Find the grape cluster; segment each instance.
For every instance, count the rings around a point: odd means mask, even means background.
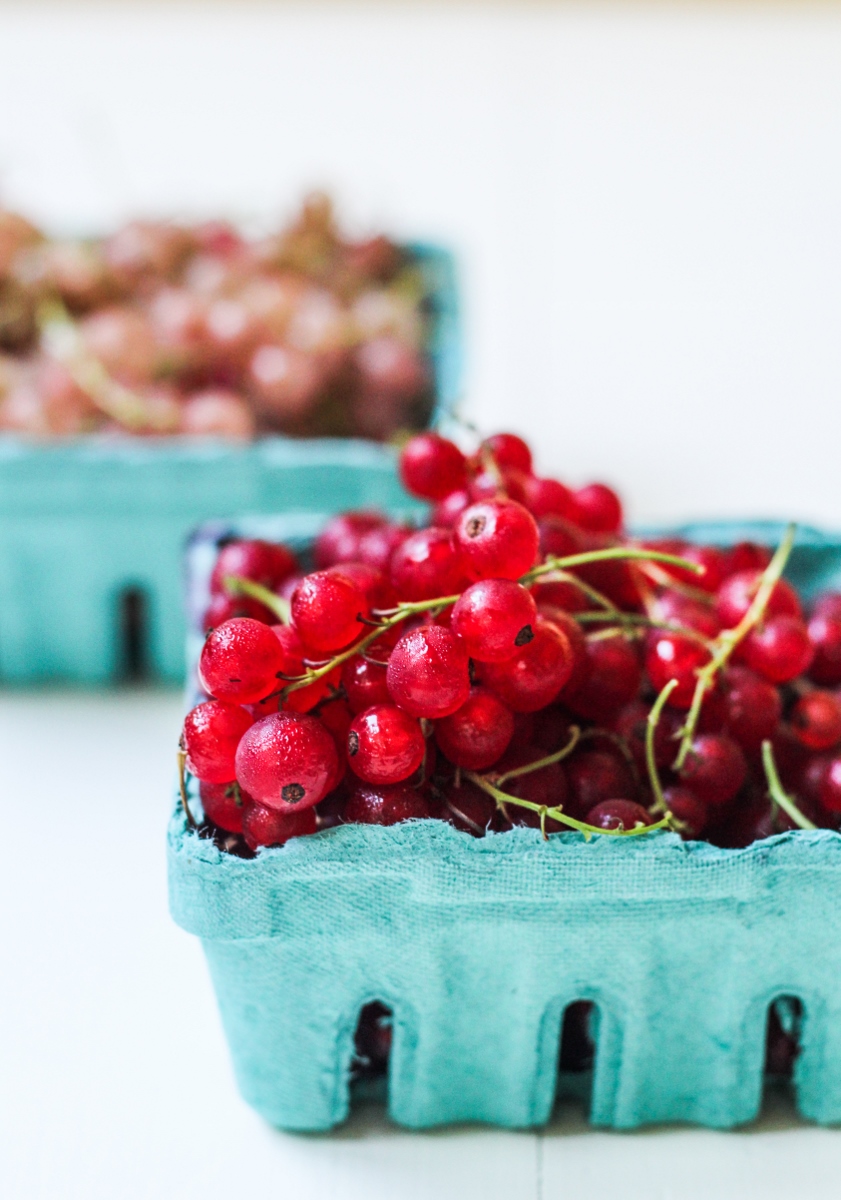
[[[228,224],[214,220],[193,226],[135,221],[103,240],[51,241],[22,217],[0,210],[0,430],[43,436],[69,436],[96,430],[143,435],[185,434],[246,438],[272,430],[297,435],[359,435],[382,440],[427,425],[433,397],[424,312],[425,286],[415,263],[384,236],[353,242],[340,234],[327,199],[312,195],[293,224],[273,235],[249,240]]]
[[[186,717],[181,761],[198,780],[207,830],[240,853],[342,823],[392,824],[412,818],[442,819],[475,836],[524,824],[551,833],[566,828],[628,837],[664,827],[729,848],[793,828],[837,827],[841,821],[841,679],[841,593],[819,596],[807,618],[796,590],[781,576],[794,533],[790,530],[777,552],[748,542],[725,549],[662,540],[643,543],[624,534],[622,508],[614,491],[599,483],[576,490],[534,474],[529,447],[511,433],[488,438],[469,458],[452,442],[428,432],[407,442],[399,464],[406,488],[433,505],[429,525],[416,530],[369,512],[339,514],[328,523],[314,545],[314,569],[305,574],[287,548],[258,541],[233,541],[222,547],[213,574],[198,678],[208,698]]]

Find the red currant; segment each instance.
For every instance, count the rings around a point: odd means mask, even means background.
[[[463,511],[456,524],[454,534],[468,574],[475,580],[491,578],[516,580],[535,564],[539,547],[539,532],[533,517],[523,506],[513,501],[491,501],[476,503]]]
[[[393,553],[413,531],[407,526],[396,524],[386,524],[374,528],[363,534],[359,541],[359,561],[378,569],[387,576],[390,574],[390,565]]]
[[[460,593],[468,582],[461,555],[449,530],[432,527],[410,535],[394,552],[391,563],[391,583],[402,600],[415,602]]]
[[[471,497],[466,489],[459,489],[450,493],[433,507],[430,517],[430,525],[448,529],[453,527],[462,511],[471,503]]]
[[[728,562],[725,552],[716,547],[687,544],[681,546],[677,552],[683,558],[702,568],[701,572],[697,573],[685,568],[670,566],[666,568],[669,575],[693,587],[712,594],[717,593],[727,573]]]
[[[609,830],[631,830],[641,825],[646,826],[651,824],[651,818],[645,809],[637,803],[626,799],[608,799],[597,804],[587,813],[586,822],[598,828]]]
[[[634,698],[639,690],[642,674],[637,653],[632,643],[622,636],[615,636],[586,643],[586,670],[583,674],[583,680],[568,697],[564,691],[564,699],[577,714],[591,720],[609,721],[617,711]]]
[[[553,701],[571,676],[575,660],[573,649],[567,636],[556,624],[539,615],[533,625],[534,637],[518,649],[515,655],[503,662],[483,663],[481,669],[481,680],[489,687],[515,712],[535,712]]]
[[[623,514],[621,504],[615,492],[604,484],[594,483],[575,491],[574,496],[576,508],[576,523],[585,529],[597,533],[615,533],[621,529],[623,522]]]
[[[453,764],[471,770],[482,770],[494,764],[506,750],[514,734],[514,718],[512,713],[493,693],[482,687],[473,687],[466,702],[451,715],[436,722],[435,735],[439,748]]]
[[[454,443],[434,433],[429,432],[415,436],[407,442],[400,456],[400,473],[403,484],[410,493],[423,499],[437,501],[464,485],[466,478],[466,463],[465,456]]]
[[[725,723],[726,731],[747,751],[755,751],[759,749],[763,740],[771,738],[780,720],[782,713],[782,702],[776,687],[742,666],[734,665],[727,670],[724,680]]]
[[[298,564],[293,554],[286,547],[259,540],[237,540],[227,543],[220,550],[211,576],[210,585],[211,593],[224,593],[226,589],[224,581],[227,576],[243,577],[274,591],[286,578],[298,569]]]
[[[200,683],[204,690],[217,699],[239,704],[255,703],[277,689],[279,676],[284,666],[284,655],[276,636],[267,625],[249,618],[234,618],[217,627],[207,636],[201,653],[198,671]]]
[[[361,556],[360,549],[362,539],[369,531],[377,529],[386,524],[386,519],[381,513],[361,511],[342,513],[331,518],[316,539],[314,549],[314,559],[317,569],[325,569],[341,563],[359,560]]]
[[[813,652],[806,625],[796,617],[784,615],[772,617],[750,632],[740,647],[740,655],[752,670],[775,683],[788,682],[806,671],[811,663]]]
[[[746,614],[760,586],[762,574],[759,570],[745,570],[729,576],[720,587],[716,599],[717,614],[722,627],[726,629],[735,628]],[[800,601],[794,588],[785,580],[780,580],[774,585],[765,612],[765,617],[784,615],[798,618],[802,615]]]
[[[431,815],[428,804],[423,795],[407,783],[400,783],[391,785],[358,785],[347,802],[344,813],[344,822],[390,826],[411,819],[427,818]]]
[[[264,718],[252,725],[240,741],[236,755],[236,776],[240,783],[256,800],[280,812],[288,813],[314,805],[324,797],[338,774],[338,757],[334,740],[326,728],[314,716],[281,712]]]
[[[820,802],[824,809],[833,814],[841,814],[841,757],[833,757],[826,766],[824,775],[820,790]]]
[[[744,784],[747,774],[747,765],[741,749],[735,741],[723,734],[701,734],[694,738],[681,770],[681,780],[696,796],[709,805],[718,808],[730,803]]]
[[[693,630],[708,639],[713,639],[720,633],[721,627],[714,608],[671,589],[663,592],[657,597],[657,616],[664,621]]]
[[[613,730],[623,739],[639,768],[644,770],[646,763],[645,746],[650,705],[636,698],[618,712],[612,724]],[[677,751],[676,735],[684,719],[677,711],[666,708],[662,711],[654,731],[654,752],[655,762],[660,771],[670,767],[675,758]]]
[[[501,662],[511,657],[534,637],[533,626],[537,616],[537,608],[533,597],[525,588],[510,579],[484,579],[468,587],[454,606],[451,617],[451,628],[462,639],[469,656],[481,662]]]
[[[252,799],[240,790],[234,781],[226,783],[213,783],[201,782],[200,793],[205,819],[227,832],[242,833],[244,804]]]
[[[570,613],[582,612],[589,610],[591,606],[590,602],[579,587],[566,581],[543,577],[532,584],[530,589],[539,607],[547,606]]]
[[[557,480],[540,478],[529,476],[525,483],[525,504],[536,518],[554,516],[574,521],[577,515],[577,510],[573,494],[570,489]]]
[[[790,713],[790,723],[795,734],[804,745],[813,750],[827,750],[836,746],[841,739],[841,703],[831,692],[818,690],[800,696]]]
[[[453,784],[448,785],[444,793],[444,818],[457,828],[476,837],[484,837],[489,828],[496,828],[499,824],[496,804],[489,795],[468,781],[464,781],[458,787]]]
[[[242,832],[248,846],[255,851],[262,847],[284,845],[290,838],[307,835],[316,832],[317,820],[315,809],[311,807],[300,811],[282,812],[254,801],[244,804],[242,820]]]
[[[565,764],[571,800],[577,813],[586,814],[596,805],[604,801],[619,799],[634,800],[636,793],[636,787],[628,765],[614,753],[606,750],[595,749],[591,750],[578,750]]]
[[[841,683],[841,606],[837,614],[826,611],[816,611],[808,624],[808,636],[814,651],[814,655],[809,671],[810,678],[821,685],[832,686]]]
[[[461,641],[449,630],[437,624],[415,628],[402,636],[391,653],[387,670],[387,686],[393,702],[415,717],[442,718],[456,711],[468,698],[470,687],[468,656]]]
[[[747,570],[763,572],[769,564],[772,556],[768,549],[751,542],[738,542],[725,552],[725,578],[734,574]]]
[[[346,692],[351,709],[356,714],[378,704],[389,704],[390,698],[386,681],[386,666],[358,655],[345,662],[342,668],[342,684]]]
[[[348,761],[353,772],[364,781],[374,784],[393,784],[407,779],[421,766],[425,751],[425,740],[418,721],[392,704],[378,704],[355,716],[349,727],[346,741]]]
[[[685,839],[697,839],[704,830],[709,820],[709,810],[706,804],[687,788],[677,785],[668,787],[664,791],[664,799],[667,808],[677,820],[682,823],[681,836]]]
[[[697,671],[710,661],[710,653],[702,643],[682,634],[653,631],[648,639],[645,657],[645,670],[654,689],[659,693],[670,680],[677,680],[677,685],[668,696],[668,703],[675,708],[688,709],[692,702],[698,680]]]
[[[226,784],[235,779],[236,775],[234,764],[236,750],[242,736],[253,723],[253,719],[247,711],[238,705],[213,700],[197,705],[185,718],[183,729],[183,743],[187,758],[187,768],[197,778],[209,784]]]
[[[500,433],[491,436],[484,441],[480,449],[490,453],[499,468],[512,468],[526,474],[530,474],[532,467],[532,457],[530,448],[524,440],[515,434],[507,433]]]
[[[305,645],[315,652],[332,653],[345,648],[364,632],[365,628],[359,617],[367,614],[370,608],[364,590],[337,567],[312,573],[304,577],[292,595],[291,604],[292,623]]]

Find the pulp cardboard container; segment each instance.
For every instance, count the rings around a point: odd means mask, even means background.
[[[761,1101],[768,1006],[780,996],[800,1000],[803,1025],[793,1081],[801,1114],[824,1125],[841,1121],[841,834],[825,831],[784,833],[741,850],[725,850],[663,832],[627,841],[560,833],[543,842],[538,831],[522,828],[476,840],[440,821],[415,821],[391,828],[342,825],[244,859],[227,854],[189,830],[179,806],[170,824],[168,846],[171,909],[176,921],[203,941],[242,1095],[268,1122],[286,1129],[325,1130],[347,1116],[354,1033],[362,1006],[378,1000],[393,1012],[393,1040],[388,1073],[388,1110],[394,1121],[412,1128],[475,1120],[513,1128],[546,1123],[556,1094],[563,1013],[577,1000],[594,1004],[596,1049],[590,1114],[592,1123],[620,1128],[668,1120],[726,1128],[755,1118]],[[790,576],[807,592],[841,582],[841,539],[804,530],[792,557]],[[774,543],[782,527],[717,525],[679,531],[723,543],[746,537]],[[205,575],[213,558],[200,538],[196,574]],[[300,526],[285,531],[292,544],[307,532]],[[283,540],[284,522],[276,521],[273,534]]]
[[[3,436],[0,440],[0,681],[29,682],[47,678],[89,683],[109,682],[133,664],[125,656],[144,657],[147,673],[162,680],[179,680],[183,673],[183,637],[181,558],[186,535],[199,521],[238,512],[329,511],[360,507],[391,507],[409,502],[397,479],[393,450],[364,440],[266,438],[243,446],[203,439],[109,440],[90,438],[42,444]],[[429,350],[434,367],[437,417],[450,410],[458,395],[462,362],[453,256],[441,248],[409,246],[428,277],[432,314]],[[123,626],[139,624],[143,627],[144,647],[126,647]]]

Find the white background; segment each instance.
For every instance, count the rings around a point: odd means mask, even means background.
[[[841,421],[841,7],[822,6],[444,5],[76,6],[0,6],[0,193],[55,229],[94,230],[137,211],[263,219],[289,210],[304,187],[331,186],[354,227],[437,238],[458,248],[463,270],[469,356],[467,402],[484,427],[512,426],[534,437],[541,464],[576,482],[600,475],[621,484],[636,520],[719,514],[791,515],[841,526],[838,444]],[[261,1196],[298,1200],[616,1200],[821,1200],[839,1195],[840,1134],[800,1127],[788,1110],[775,1108],[753,1132],[659,1130],[632,1135],[588,1133],[573,1111],[543,1136],[468,1129],[407,1135],[367,1113],[333,1137],[294,1137],[269,1131],[236,1094],[200,948],[166,914],[163,842],[180,708],[178,696],[143,692],[99,696],[40,693],[0,695],[0,797],[5,841],[0,863],[0,1192],[17,1200]]]
[[[358,229],[383,225],[400,235],[438,238],[457,248],[463,265],[469,358],[467,401],[487,429],[511,424],[536,438],[542,465],[578,482],[600,475],[621,484],[635,520],[714,515],[789,516],[841,526],[838,450],[841,418],[841,7],[834,5],[441,3],[0,6],[0,187],[5,196],[55,227],[93,230],[138,210],[264,217],[288,209],[308,185],[328,185]]]

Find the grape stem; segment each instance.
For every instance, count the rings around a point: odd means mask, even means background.
[[[782,809],[799,828],[805,830],[814,830],[818,827],[804,815],[785,791],[782,786],[775,763],[771,741],[766,739],[762,743],[762,761],[768,787],[768,793],[773,805]]]
[[[683,766],[695,734],[704,698],[713,685],[719,671],[726,665],[734,650],[763,617],[774,588],[782,575],[792,549],[796,528],[795,524],[790,524],[770,563],[762,575],[758,589],[745,615],[735,628],[722,631],[711,644],[712,655],[709,662],[697,670],[697,682],[686,721],[680,732],[681,741],[673,769],[679,771]]]

